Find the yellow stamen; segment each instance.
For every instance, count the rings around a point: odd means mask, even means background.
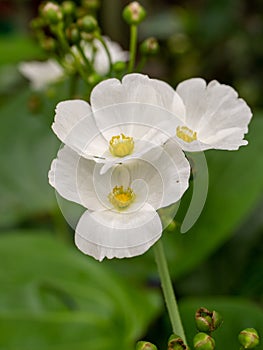
[[[185,126],[178,126],[176,130],[176,135],[184,141],[188,143],[190,143],[196,140],[197,140],[197,132],[194,131]]]
[[[127,208],[133,201],[135,198],[135,194],[131,188],[129,187],[125,190],[124,191],[123,186],[115,186],[112,191],[108,196],[109,201],[113,204],[115,208],[120,210],[123,209]]]
[[[111,139],[109,143],[109,149],[112,154],[117,157],[124,157],[132,153],[134,149],[134,142],[132,137],[126,136],[122,133],[120,135],[114,136]]]

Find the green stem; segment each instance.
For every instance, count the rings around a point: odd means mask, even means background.
[[[137,43],[137,39],[138,29],[136,25],[131,25],[130,32],[130,58],[129,62],[128,71],[130,73],[133,71],[135,62],[136,54]]]
[[[136,68],[136,72],[139,72],[140,73],[144,67],[147,61],[147,57],[145,56],[143,56],[138,64]]]
[[[163,246],[161,239],[153,246],[156,261],[158,269],[165,301],[170,319],[173,331],[176,335],[180,336],[186,345],[186,339],[179,312],[177,303],[173,289],[171,280],[164,251]]]
[[[110,52],[106,43],[102,36],[99,34],[96,35],[96,36],[99,41],[100,41],[104,48],[109,61],[110,70],[109,73],[111,76],[113,65],[112,58]]]
[[[85,54],[84,50],[83,49],[80,44],[77,44],[76,46],[86,66],[90,72],[93,72],[93,68],[89,60]]]

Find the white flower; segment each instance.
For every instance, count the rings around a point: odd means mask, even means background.
[[[48,84],[54,83],[63,78],[64,72],[63,68],[53,59],[50,59],[46,61],[41,61],[21,62],[18,66],[20,73],[26,77],[30,82],[32,89],[37,90],[41,90],[45,88]]]
[[[185,107],[185,111],[179,116],[181,122],[176,128],[176,138],[183,150],[190,151],[200,151],[214,148],[214,149],[237,150],[240,146],[248,144],[246,140],[243,140],[244,136],[248,131],[248,124],[252,116],[250,109],[242,98],[238,98],[237,92],[229,86],[220,84],[216,81],[212,81],[207,85],[203,79],[199,78],[194,78],[182,82],[177,86],[176,91],[183,100]]]
[[[101,75],[106,75],[109,71],[110,65],[108,57],[106,53],[105,49],[102,44],[97,38],[94,41],[95,51],[96,49],[94,60],[94,68],[97,73]],[[129,52],[123,50],[121,46],[116,42],[112,41],[109,37],[103,36],[105,43],[108,48],[111,57],[112,63],[120,61],[126,62],[129,58]],[[92,59],[92,51],[91,46],[86,43],[84,46],[85,53],[88,59]]]
[[[91,94],[91,105],[81,100],[72,100],[61,102],[57,105],[55,119],[52,128],[62,142],[69,146],[83,157],[105,163],[100,171],[105,172],[114,164],[122,163],[132,158],[139,158],[150,149],[164,143],[169,137],[171,129],[175,128],[178,123],[177,116],[183,115],[184,107],[180,98],[174,90],[167,84],[159,80],[151,79],[144,75],[138,74],[129,74],[124,77],[121,82],[116,79],[109,79],[102,82],[95,87]]]
[[[161,236],[163,229],[160,218],[156,210],[176,202],[180,199],[187,188],[190,171],[189,164],[180,148],[173,142],[169,142],[163,147],[159,147],[148,152],[142,158],[128,161],[124,164],[112,167],[110,171],[101,175],[100,172],[102,165],[82,157],[66,145],[59,151],[58,156],[52,163],[49,175],[49,182],[62,197],[82,205],[87,209],[81,217],[75,230],[75,243],[81,251],[101,261],[104,257],[111,258],[115,257],[120,258],[136,256],[142,254],[152,246]]]
[[[18,66],[20,73],[27,78],[30,82],[32,89],[37,90],[43,90],[50,84],[57,82],[65,76],[65,72],[61,65],[55,59],[50,59],[46,61],[39,61],[21,62]],[[99,74],[104,75],[109,72],[110,65],[109,60],[104,47],[98,39],[94,39],[95,53],[94,60],[93,62],[95,71]],[[107,46],[111,57],[112,63],[119,61],[127,61],[129,57],[129,53],[127,51],[123,51],[120,45],[106,37],[103,38]],[[92,48],[90,43],[85,43],[84,48],[85,54],[88,59],[92,60]],[[73,70],[72,62],[73,58],[69,55],[66,55],[64,65],[70,70]],[[75,54],[82,58],[75,47],[73,47]]]

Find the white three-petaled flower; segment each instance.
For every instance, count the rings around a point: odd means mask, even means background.
[[[111,258],[115,257],[120,258],[136,256],[142,254],[154,244],[161,236],[163,228],[160,218],[156,210],[176,202],[180,199],[187,188],[190,171],[189,163],[180,148],[173,142],[169,142],[163,147],[158,147],[146,153],[138,159],[128,160],[125,164],[112,167],[107,173],[100,174],[102,165],[82,157],[76,152],[66,146],[59,151],[58,156],[52,163],[49,178],[50,183],[62,197],[82,205],[87,209],[81,217],[75,230],[75,241],[80,250],[101,261],[104,257]]]
[[[116,79],[108,79],[98,84],[91,93],[91,105],[82,100],[72,100],[61,102],[57,105],[55,119],[52,128],[61,141],[73,149],[82,156],[103,163],[102,172],[106,172],[113,164],[122,163],[132,158],[138,158],[150,149],[156,146],[161,145],[168,139],[171,131],[176,125],[184,107],[178,94],[167,84],[159,80],[151,79],[144,75],[138,74],[129,74],[124,77],[121,82]],[[172,100],[166,100],[172,95]]]
[[[176,133],[175,138],[182,148],[184,150],[192,152],[210,149],[237,150],[240,146],[248,144],[243,138],[248,131],[248,124],[252,116],[251,110],[243,99],[239,98],[237,93],[232,87],[212,81],[207,85],[203,79],[199,78],[194,78],[182,82],[177,86],[176,91],[182,99],[185,107],[183,112],[180,117],[180,123],[176,128]]]

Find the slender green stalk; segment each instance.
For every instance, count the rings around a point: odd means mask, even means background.
[[[136,72],[141,72],[145,65],[147,61],[147,60],[146,56],[143,56],[138,64],[136,68]]]
[[[93,68],[89,60],[85,54],[84,50],[83,49],[80,44],[77,44],[76,46],[86,66],[90,72],[93,72]]]
[[[132,24],[130,30],[130,57],[128,69],[128,73],[130,73],[132,72],[134,68],[136,55],[137,41],[138,30],[137,25]]]
[[[97,34],[97,38],[102,44],[104,48],[109,61],[110,71],[109,73],[111,74],[112,72],[113,64],[111,55],[107,45],[105,41],[101,35],[99,34]]]
[[[164,296],[173,331],[177,335],[181,337],[186,345],[186,339],[179,312],[177,303],[173,289],[171,280],[164,251],[163,246],[161,239],[153,246],[156,261],[161,281],[161,284]]]

